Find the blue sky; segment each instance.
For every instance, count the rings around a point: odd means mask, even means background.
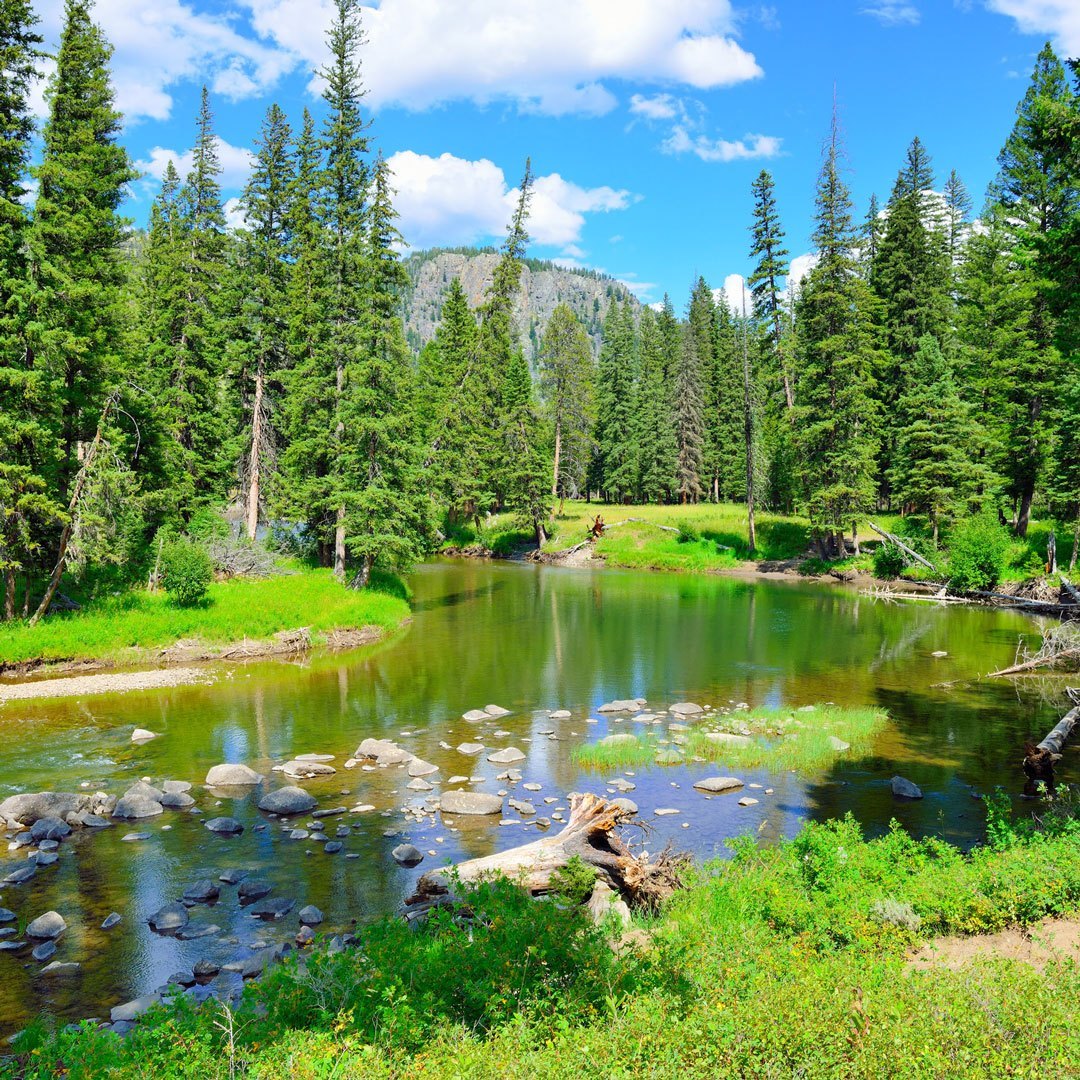
[[[792,257],[809,254],[814,184],[835,89],[848,155],[849,177],[860,216],[872,191],[886,198],[908,142],[917,133],[931,152],[939,179],[956,167],[979,206],[1039,47],[1049,37],[1063,56],[1080,54],[1080,0],[781,0],[768,4],[695,0],[371,0],[363,14],[369,38],[363,57],[377,145],[393,164],[405,238],[413,246],[498,243],[527,154],[537,175],[531,254],[604,270],[628,282],[645,302],[669,292],[680,308],[699,273],[716,287],[747,271],[751,181],[763,167],[772,171]],[[238,195],[248,166],[248,151],[268,103],[278,101],[298,124],[302,108],[320,106],[313,70],[321,61],[330,4],[317,0],[99,0],[94,14],[115,46],[117,100],[127,117],[125,143],[147,177],[134,185],[127,212],[143,222],[166,160],[184,154],[191,143],[200,85],[209,84],[221,139],[227,197]],[[55,41],[62,12],[62,0],[37,0],[45,35]]]

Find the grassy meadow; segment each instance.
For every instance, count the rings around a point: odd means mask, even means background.
[[[234,578],[212,584],[205,602],[188,608],[176,605],[165,593],[133,588],[108,596],[98,596],[84,610],[53,613],[32,628],[24,620],[0,625],[0,665],[15,665],[35,660],[50,661],[89,659],[120,663],[138,658],[138,650],[161,648],[183,639],[211,645],[268,638],[279,631],[308,627],[316,644],[333,629],[374,626],[387,631],[397,627],[408,617],[409,607],[399,582],[388,582],[384,588],[359,591],[342,587],[327,569],[305,569],[260,579]]]

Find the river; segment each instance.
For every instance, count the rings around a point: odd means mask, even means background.
[[[295,935],[297,909],[314,903],[327,915],[322,930],[344,930],[396,907],[424,869],[532,840],[536,826],[487,818],[464,821],[460,833],[434,817],[417,826],[400,811],[410,793],[402,770],[342,769],[364,736],[386,736],[440,767],[437,781],[455,774],[488,777],[476,790],[492,792],[508,786],[493,779],[502,768],[439,746],[477,739],[477,726],[461,720],[462,713],[494,702],[512,713],[480,732],[491,749],[514,745],[524,750],[523,781],[542,785],[539,793],[511,792],[536,802],[541,815],[562,809],[571,790],[604,792],[606,775],[579,771],[568,756],[575,745],[621,728],[595,711],[606,700],[640,696],[659,708],[677,701],[795,706],[823,702],[884,707],[892,717],[867,758],[841,758],[827,773],[809,777],[740,771],[741,778],[774,789],[749,808],[728,797],[706,800],[691,787],[694,777],[726,771],[717,765],[635,770],[633,798],[646,818],[659,806],[681,811],[655,820],[650,848],[670,840],[704,858],[725,854],[725,839],[751,831],[767,841],[796,832],[802,821],[852,813],[874,834],[895,817],[909,830],[969,846],[983,835],[983,807],[972,793],[1022,786],[1018,765],[1024,738],[1043,735],[1058,717],[1058,706],[1010,686],[969,680],[1012,661],[1020,635],[1037,633],[1038,623],[1010,611],[877,602],[842,586],[460,561],[426,564],[413,573],[414,620],[384,643],[340,656],[224,667],[210,684],[50,702],[11,702],[1,709],[0,795],[40,790],[121,792],[139,777],[191,781],[199,815],[169,811],[157,818],[74,835],[61,845],[59,861],[22,886],[3,888],[0,901],[24,922],[52,908],[69,922],[54,959],[80,963],[78,973],[50,977],[25,953],[0,953],[0,1035],[10,1034],[41,1009],[63,1018],[107,1015],[109,1007],[152,990],[203,957],[222,962]],[[328,833],[350,824],[343,852],[328,857],[317,843],[293,839],[256,809],[253,798],[217,800],[200,786],[210,765],[244,762],[282,784],[270,767],[303,752],[333,754],[338,772],[326,780],[302,782],[325,806],[371,804],[373,812],[329,819]],[[268,879],[297,906],[280,924],[262,924],[241,910],[230,887],[215,906],[192,908],[192,925],[215,924],[219,932],[188,942],[151,933],[146,918],[199,878],[214,878],[231,866]],[[235,839],[212,835],[200,822],[223,813],[238,817],[246,831]],[[389,851],[404,840],[433,855],[412,871],[396,865]],[[927,797],[900,804],[888,783],[896,772],[917,782]],[[149,728],[161,737],[137,747],[129,740],[133,727]],[[109,932],[98,927],[113,910],[124,920]],[[552,721],[549,711],[570,709],[571,719]],[[145,841],[123,841],[134,830],[151,834]],[[26,853],[10,852],[8,869]]]

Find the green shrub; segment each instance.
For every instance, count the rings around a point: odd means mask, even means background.
[[[676,523],[678,529],[677,540],[680,543],[697,543],[701,538],[701,533],[698,527],[691,522],[684,520]]]
[[[891,543],[883,543],[873,552],[873,567],[875,577],[885,580],[889,580],[899,577],[906,565],[906,559],[900,548]]]
[[[569,906],[577,906],[584,903],[591,896],[596,880],[596,872],[577,855],[570,858],[564,866],[558,868],[551,876],[552,894],[561,902]]]
[[[213,563],[206,550],[189,540],[181,539],[169,542],[163,546],[161,554],[162,582],[171,600],[179,606],[186,607],[197,605],[204,600],[213,581]]]
[[[961,521],[953,528],[949,540],[949,583],[952,588],[962,591],[990,589],[997,585],[1006,568],[1006,558],[1010,540],[1006,531],[992,514],[988,512]]]

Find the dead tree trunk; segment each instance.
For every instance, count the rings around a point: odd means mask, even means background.
[[[249,540],[254,541],[257,532],[261,494],[261,460],[260,456],[262,439],[264,376],[261,365],[256,374],[252,421],[252,441],[249,462],[249,486],[247,504],[247,532]]]
[[[689,857],[664,851],[654,862],[645,854],[636,857],[613,830],[625,819],[625,812],[615,804],[592,794],[583,794],[572,799],[569,821],[559,833],[519,847],[464,862],[453,868],[428,871],[417,882],[416,891],[406,901],[406,905],[420,913],[436,905],[453,901],[450,891],[451,874],[463,883],[473,883],[492,877],[505,876],[537,896],[553,889],[552,876],[575,855],[596,871],[598,878],[620,893],[633,906],[654,908],[679,886],[679,870],[686,865]]]
[[[1042,741],[1035,745],[1029,743],[1025,744],[1024,772],[1033,784],[1041,782],[1053,787],[1054,781],[1053,764],[1060,758],[1066,742],[1071,735],[1080,717],[1080,705],[1070,710],[1055,726]]]
[[[923,565],[932,571],[936,572],[936,567],[930,562],[896,537],[870,522],[869,524],[871,529],[886,540],[896,546],[911,559]]]

